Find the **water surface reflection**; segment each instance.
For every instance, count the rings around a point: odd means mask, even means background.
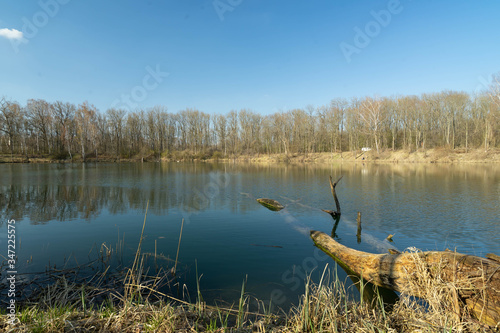
[[[391,246],[402,250],[411,245],[426,250],[442,250],[447,247],[461,252],[482,255],[488,252],[500,253],[500,172],[498,164],[479,164],[442,165],[420,164],[249,165],[190,163],[124,163],[120,164],[104,164],[0,165],[0,210],[2,229],[8,219],[17,219],[20,239],[19,262],[26,263],[19,270],[30,271],[43,270],[48,262],[61,264],[70,254],[77,260],[84,261],[91,247],[102,242],[112,246],[124,237],[128,253],[131,257],[137,244],[147,203],[149,208],[144,245],[145,251],[162,253],[167,258],[175,257],[181,221],[186,219],[180,254],[186,284],[194,286],[194,261],[198,262],[198,270],[203,273],[202,285],[209,298],[238,297],[242,279],[248,274],[248,290],[263,300],[274,294],[291,302],[296,302],[302,289],[303,278],[308,271],[317,271],[332,261],[316,253],[306,231],[313,229],[331,233],[335,222],[320,209],[335,209],[328,182],[329,174],[335,178],[344,175],[337,189],[342,208],[342,216],[335,231],[337,240],[350,247],[371,252],[382,252]],[[271,212],[254,201],[260,197],[274,198],[287,207],[282,212]],[[359,210],[362,214],[362,234],[358,243],[356,217]],[[395,235],[393,245],[384,240],[389,233]],[[7,241],[4,228],[1,243]]]

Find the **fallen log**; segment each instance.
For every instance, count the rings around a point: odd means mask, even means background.
[[[500,262],[485,258],[446,251],[408,252],[397,254],[373,254],[352,249],[340,244],[323,232],[311,231],[310,235],[316,246],[330,256],[343,267],[347,267],[349,272],[357,275],[377,286],[393,290],[422,298],[426,296],[425,288],[430,280],[439,281],[450,288],[450,294],[456,294],[457,299],[455,313],[460,313],[466,308],[480,321],[488,325],[500,325]]]
[[[279,211],[285,208],[283,205],[282,205],[277,201],[273,199],[261,198],[255,200],[258,202],[265,207],[273,211]]]

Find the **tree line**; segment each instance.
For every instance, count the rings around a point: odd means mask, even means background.
[[[267,115],[244,109],[238,111],[232,110],[225,114],[210,114],[190,108],[173,113],[163,106],[129,111],[111,108],[102,113],[87,101],[79,105],[60,101],[51,103],[41,99],[29,99],[24,106],[15,101],[0,99],[0,153],[27,156],[42,156],[47,155],[60,159],[112,157],[117,158],[154,158],[167,157],[182,158],[233,157],[245,154],[283,154],[354,151],[364,147],[370,147],[378,152],[385,149],[414,151],[441,147],[451,149],[471,149],[500,147],[500,74],[496,74],[486,91],[473,95],[456,91],[445,91],[429,94],[388,97],[369,97],[346,99],[336,98],[327,105],[282,111]]]

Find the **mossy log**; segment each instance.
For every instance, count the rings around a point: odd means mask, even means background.
[[[262,198],[258,198],[260,199],[256,199],[260,204],[269,209],[273,211],[279,211],[286,208],[277,201],[272,199]]]
[[[349,269],[349,271],[378,286],[409,294],[421,298],[425,298],[425,288],[417,288],[425,283],[422,279],[436,279],[452,287],[458,298],[457,305],[460,312],[464,306],[480,321],[488,325],[500,325],[500,262],[490,259],[448,251],[408,252],[397,254],[373,254],[352,249],[340,244],[323,232],[311,231],[310,235],[317,247]]]

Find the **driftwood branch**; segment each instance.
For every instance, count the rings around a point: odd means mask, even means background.
[[[311,231],[311,237],[318,248],[330,256],[351,274],[355,274],[378,286],[409,294],[418,297],[425,298],[425,288],[417,288],[418,285],[427,285],[430,279],[440,279],[442,283],[451,286],[458,297],[457,304],[461,301],[478,320],[488,325],[500,325],[500,262],[485,258],[448,251],[408,252],[397,254],[373,254],[352,249],[340,244],[326,234],[318,231]],[[416,272],[423,272],[426,274],[420,274]]]
[[[328,213],[329,214],[334,218],[336,217],[334,216],[339,216],[341,215],[341,211],[340,204],[338,198],[336,194],[335,188],[336,186],[342,178],[344,176],[342,176],[334,183],[332,178],[330,175],[329,180],[330,186],[332,194],[333,197],[336,205],[336,211],[326,210],[323,209],[323,211]]]

